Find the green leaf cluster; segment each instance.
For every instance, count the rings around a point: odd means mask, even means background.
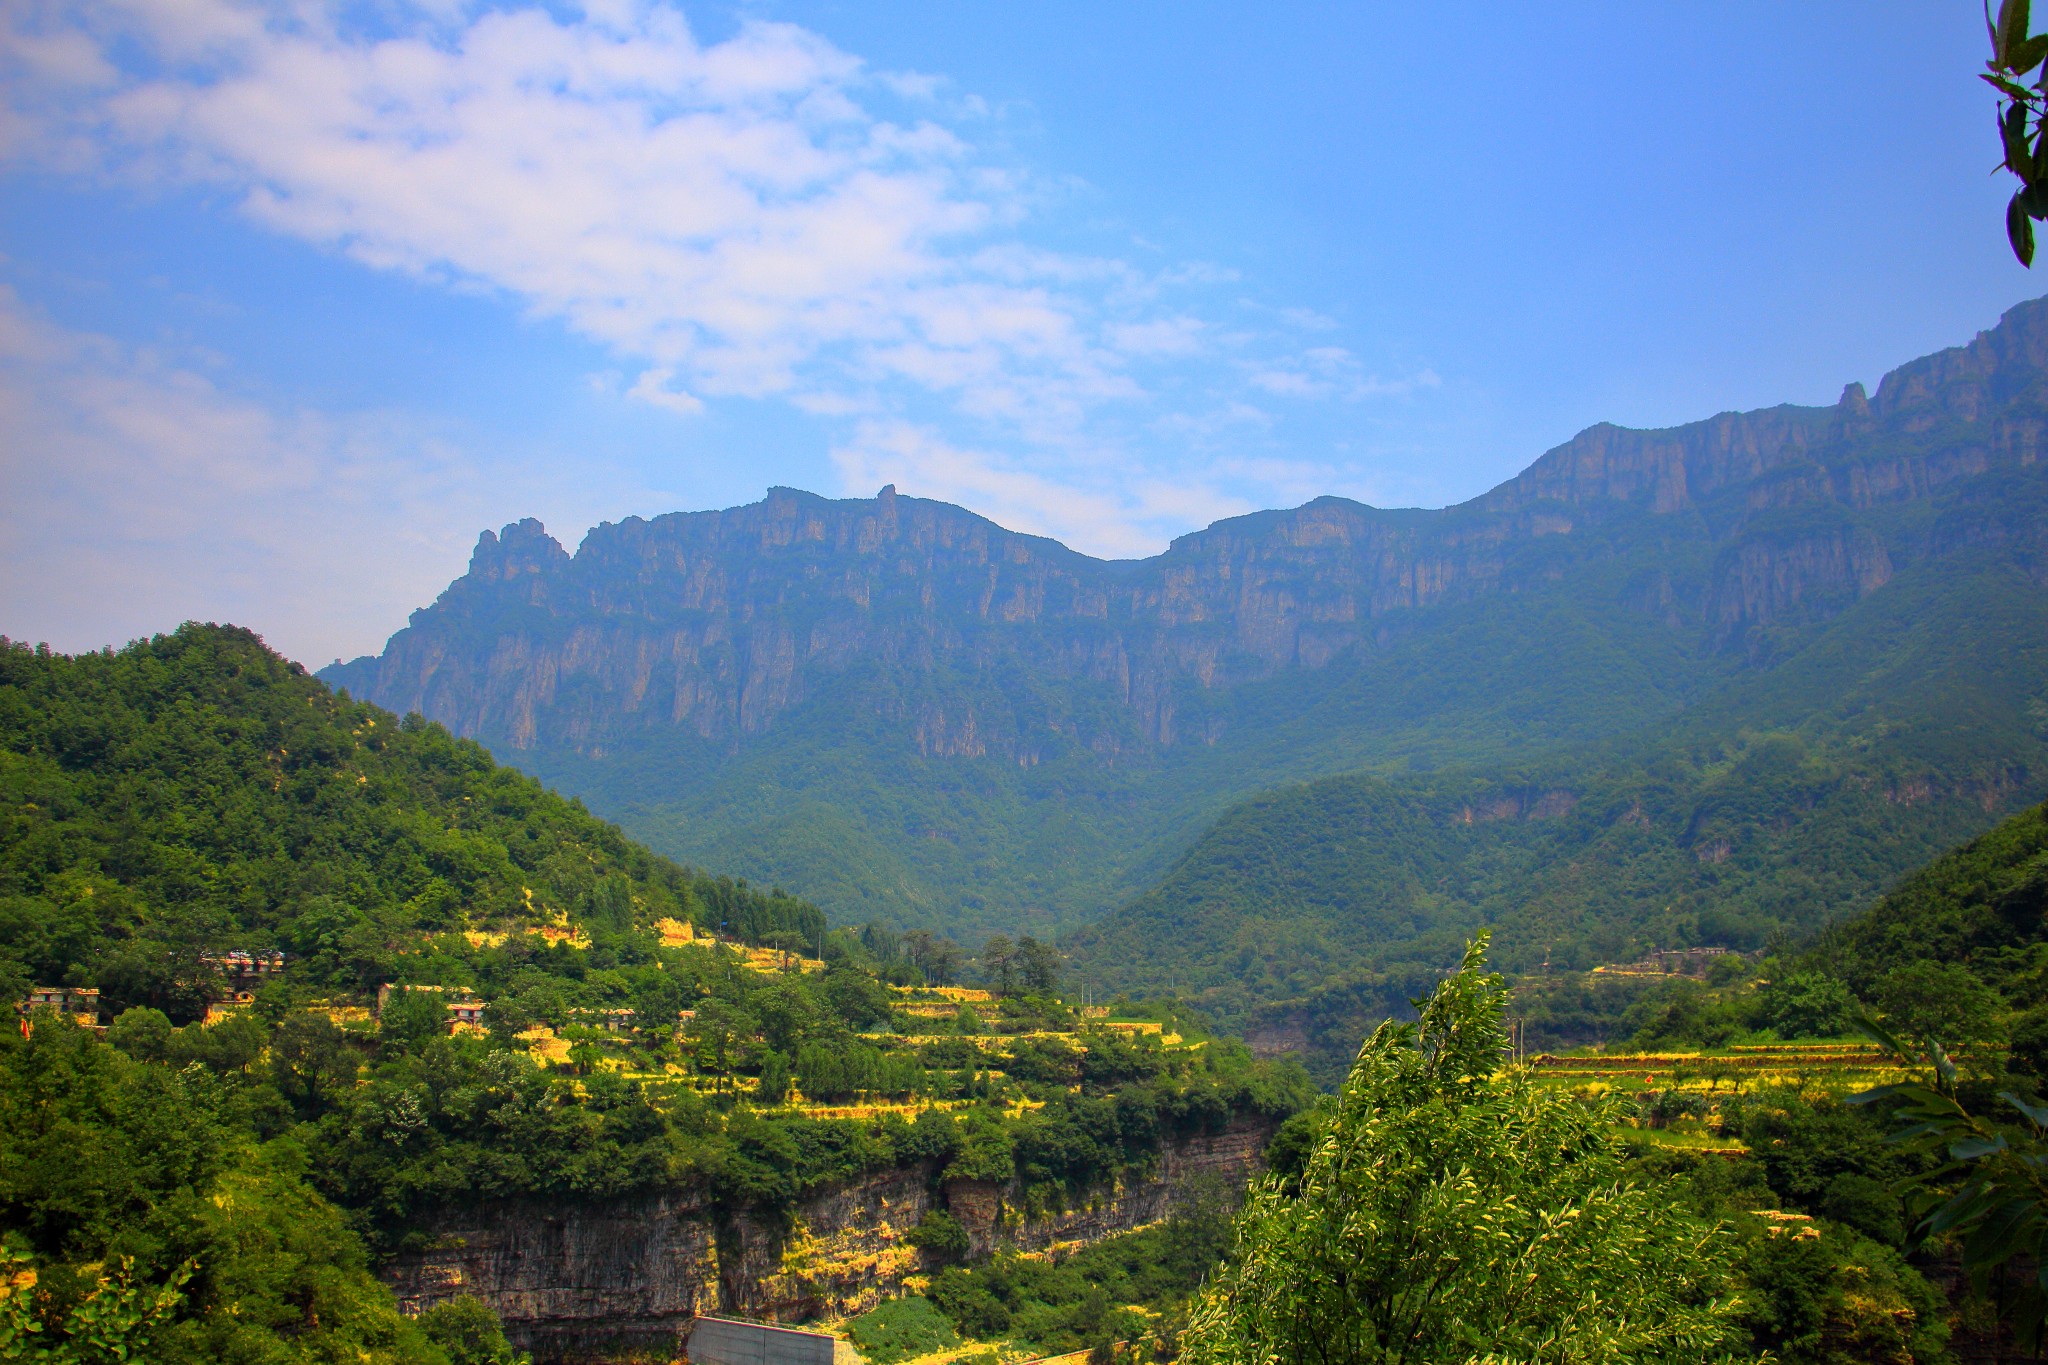
[[[349,1360],[387,1365],[439,1365],[446,1357],[396,1306],[370,1272],[369,1256],[344,1213],[311,1186],[306,1149],[292,1137],[259,1138],[262,1097],[240,1078],[132,1060],[69,1023],[49,1019],[28,1037],[0,1033],[0,1229],[6,1236],[0,1291],[0,1358],[58,1362],[151,1361],[158,1365]]]
[[[1483,937],[1425,1004],[1416,1025],[1384,1023],[1364,1045],[1317,1148],[1295,1180],[1273,1177],[1255,1190],[1239,1220],[1236,1251],[1193,1315],[1181,1358],[1203,1365],[1290,1360],[1337,1362],[1709,1361],[1746,1357],[1727,1231],[1677,1214],[1663,1195],[1634,1182],[1599,1110],[1533,1086],[1525,1072],[1502,1068],[1504,983],[1484,970]]]
[[[2024,83],[2048,58],[2048,35],[2030,36],[2030,0],[2003,0],[1996,18],[1991,18],[1987,1],[1987,20],[1993,52],[1982,78],[2006,98],[1998,119],[2003,168],[2022,182],[2006,208],[2009,243],[2021,265],[2030,267],[2036,247],[2032,222],[2048,217],[2048,139],[2042,118],[2048,106],[2048,69],[2030,86]]]

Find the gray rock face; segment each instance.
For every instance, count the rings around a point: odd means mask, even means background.
[[[696,1315],[713,1313],[780,1323],[860,1312],[891,1295],[924,1266],[901,1236],[934,1207],[945,1207],[966,1226],[976,1256],[1003,1246],[1039,1251],[1081,1244],[1160,1221],[1208,1175],[1236,1190],[1254,1172],[1272,1125],[1239,1120],[1220,1132],[1190,1137],[1165,1148],[1151,1176],[1102,1191],[1066,1210],[1027,1215],[1014,1206],[1014,1190],[962,1182],[938,1189],[927,1170],[901,1169],[871,1175],[802,1202],[787,1223],[768,1218],[720,1218],[699,1198],[669,1195],[600,1203],[525,1201],[449,1211],[427,1225],[428,1249],[399,1257],[384,1272],[406,1310],[414,1312],[459,1295],[477,1296],[501,1316],[513,1341],[541,1362],[618,1359],[645,1353],[666,1361]]]
[[[1177,720],[1177,688],[1220,689],[1322,666],[1345,652],[1370,648],[1388,618],[1537,585],[1579,572],[1646,539],[1700,546],[1715,556],[1705,583],[1661,588],[1665,609],[1725,642],[1792,612],[1852,601],[1889,581],[1896,557],[1920,549],[1863,521],[1872,510],[1925,498],[1963,478],[2038,464],[2047,420],[2048,303],[2015,307],[1994,331],[1886,375],[1873,400],[1852,384],[1834,408],[1774,407],[1651,432],[1596,425],[1481,498],[1443,511],[1386,511],[1335,498],[1219,522],[1145,561],[1097,561],[1044,538],[1014,533],[956,506],[897,495],[835,501],[784,488],[749,506],[600,525],[570,557],[531,519],[481,537],[469,571],[391,640],[384,654],[327,670],[323,677],[400,712],[414,710],[499,746],[602,753],[648,731],[672,730],[737,745],[863,666],[885,677],[964,681],[960,689],[911,689],[886,721],[927,756],[1035,760],[1047,730],[1103,752],[1217,739]],[[1106,699],[1116,724],[1084,704]]]
[[[2028,303],[1968,345],[1914,362],[1827,407],[1777,407],[1653,432],[1594,426],[1488,494],[1443,511],[1383,510],[1336,498],[1222,521],[1143,561],[1099,561],[945,504],[897,495],[835,501],[781,488],[754,505],[598,526],[570,557],[531,521],[482,538],[471,569],[374,656],[322,675],[394,710],[421,712],[577,796],[660,852],[794,891],[845,923],[872,920],[960,935],[1067,932],[1143,895],[1231,803],[1289,782],[1350,770],[1481,765],[1501,773],[1559,750],[1634,738],[1797,658],[1835,623],[1876,616],[1888,597],[1930,603],[1926,631],[1968,637],[1988,560],[2021,596],[2048,582],[2048,303]],[[1829,720],[1833,699],[1810,691],[1779,699],[1771,716],[1723,713],[1727,733]],[[1863,635],[1862,676],[1887,677],[1908,640]],[[1987,761],[2004,741],[1977,733],[1951,746],[1966,765]]]

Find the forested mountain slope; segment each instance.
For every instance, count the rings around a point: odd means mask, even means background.
[[[1084,1015],[1055,995],[1041,955],[988,991],[927,989],[907,946],[880,932],[828,931],[817,907],[671,864],[437,725],[340,698],[244,630],[189,624],[173,634],[74,659],[0,640],[0,1001],[31,1006],[0,1035],[0,1348],[29,1332],[63,1360],[471,1362],[505,1324],[548,1365],[620,1336],[666,1360],[695,1312],[838,1316],[899,1287],[906,1276],[1027,1239],[1089,1241],[1177,1206],[1164,1180],[1186,1161],[1241,1179],[1271,1130],[1312,1094],[1298,1067],[1264,1062],[1163,1008],[1141,1018]],[[488,1277],[420,1266],[419,1256],[461,1257],[457,1217],[513,1230],[546,1224]],[[652,1274],[622,1261],[614,1232],[594,1252],[559,1230],[622,1219],[669,1253]],[[1036,1320],[1058,1350],[1075,1343],[1072,1312]],[[408,1287],[408,1314],[371,1272]],[[1120,1221],[1087,1215],[1128,1196]],[[28,985],[77,988],[24,1002]]]
[[[1853,989],[1866,996],[1886,973],[1919,962],[1962,965],[2021,1009],[2048,1007],[2048,804],[2021,813],[1900,881],[1877,904],[1822,938],[1808,954],[1808,961],[1840,976]]]
[[[1278,783],[1342,771],[1477,766],[1501,773],[1640,736],[1706,706],[1715,742],[1735,743],[1744,728],[1801,727],[1883,682],[1916,630],[1971,636],[2002,611],[2032,621],[2048,392],[2048,305],[2031,303],[1971,343],[1900,367],[1869,397],[1852,385],[1837,406],[1730,414],[1662,432],[1595,426],[1487,495],[1442,511],[1385,511],[1333,498],[1220,522],[1147,561],[1100,562],[946,505],[897,495],[835,502],[783,489],[754,506],[598,526],[571,557],[531,521],[482,538],[469,571],[374,657],[324,670],[324,678],[401,712],[416,709],[585,798],[657,848],[779,881],[843,916],[982,931],[1080,923],[1153,884],[1231,802]],[[1975,763],[1995,760],[1998,740],[1971,722],[1944,726],[1950,748]],[[1908,599],[1884,626],[1834,633],[1854,609]],[[1943,816],[1915,837],[1927,846],[1955,829]]]
[[[1535,760],[1404,773],[1356,773],[1278,789],[1233,808],[1149,892],[1065,940],[1083,977],[1103,990],[1181,990],[1268,1044],[1347,1054],[1366,1028],[1442,972],[1470,931],[1491,925],[1500,962],[1515,971],[1633,961],[1649,949],[1715,946],[1754,950],[1782,932],[1798,937],[1869,903],[1905,873],[2048,791],[2048,585],[2043,582],[2048,504],[2037,493],[2000,495],[2003,522],[1962,491],[1936,500],[1926,523],[1967,539],[1966,547],[1903,569],[1889,586],[1812,630],[1776,668],[1742,672],[1674,719],[1614,740],[1561,748]]]
[[[693,871],[649,854],[611,826],[440,728],[337,697],[244,629],[191,625],[124,650],[71,658],[0,641],[0,997],[14,1000],[29,983],[101,985],[110,1012],[132,1004],[165,1008],[179,1023],[199,1012],[220,975],[200,960],[207,950],[283,950],[299,963],[296,980],[346,990],[374,989],[380,981],[418,979],[406,953],[424,936],[583,924],[623,933],[632,914],[695,920],[754,938],[782,930],[816,943],[824,922],[816,907]]]

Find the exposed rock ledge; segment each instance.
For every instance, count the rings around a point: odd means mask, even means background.
[[[446,1212],[428,1227],[432,1249],[399,1257],[383,1271],[409,1312],[466,1293],[497,1310],[516,1346],[533,1352],[537,1363],[668,1358],[693,1315],[714,1312],[785,1322],[861,1311],[895,1292],[921,1265],[900,1237],[932,1207],[948,1208],[967,1228],[977,1255],[1003,1245],[1028,1250],[1086,1242],[1165,1219],[1199,1175],[1217,1175],[1237,1186],[1255,1170],[1272,1124],[1240,1119],[1219,1132],[1184,1139],[1163,1151],[1153,1176],[1099,1192],[1063,1211],[1028,1217],[1015,1210],[1012,1190],[958,1181],[943,1189],[923,1170],[898,1169],[865,1177],[802,1202],[790,1222],[719,1213],[698,1195],[662,1195],[607,1202],[519,1201]]]

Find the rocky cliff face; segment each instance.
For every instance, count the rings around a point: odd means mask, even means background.
[[[1705,577],[1654,576],[1629,588],[1630,600],[1724,648],[1754,628],[1804,613],[1834,611],[1879,588],[1922,546],[1875,514],[1988,472],[2036,467],[2048,424],[2048,302],[2016,307],[1994,331],[1886,375],[1874,400],[1853,384],[1834,408],[1780,407],[1651,432],[1596,425],[1482,498],[1443,511],[1385,511],[1336,498],[1220,522],[1147,561],[1100,562],[952,506],[882,491],[876,498],[834,501],[783,488],[749,507],[599,525],[571,557],[532,520],[481,536],[469,572],[392,639],[384,654],[327,670],[327,679],[399,711],[415,710],[503,748],[560,748],[595,756],[659,730],[736,746],[854,676],[887,678],[874,709],[925,757],[996,757],[1028,766],[1065,745],[1098,751],[1217,742],[1222,719],[1183,700],[1366,650],[1430,609],[1585,575],[1644,546],[1706,553]]]
[[[1199,1176],[1214,1175],[1237,1189],[1255,1169],[1272,1126],[1243,1119],[1219,1132],[1188,1138],[1165,1149],[1152,1176],[1097,1193],[1068,1209],[1026,1216],[1014,1207],[1014,1191],[958,1181],[942,1189],[923,1170],[893,1170],[864,1178],[804,1202],[788,1220],[716,1217],[706,1202],[687,1196],[660,1196],[606,1203],[511,1203],[449,1212],[426,1227],[429,1248],[401,1257],[385,1271],[403,1305],[411,1312],[462,1294],[481,1298],[499,1314],[515,1342],[541,1362],[618,1359],[641,1355],[666,1361],[693,1315],[715,1312],[783,1323],[860,1312],[896,1292],[922,1265],[900,1237],[934,1207],[947,1208],[966,1225],[976,1256],[1002,1246],[1039,1252],[1143,1227],[1166,1217]]]
[[[1145,561],[1101,562],[942,503],[897,495],[835,501],[781,488],[752,506],[598,526],[570,556],[530,520],[481,537],[471,569],[375,656],[325,671],[327,680],[399,711],[420,711],[578,796],[661,852],[790,889],[838,916],[957,934],[1054,933],[1091,921],[1155,884],[1229,803],[1286,782],[1353,769],[1479,765],[1505,773],[1565,747],[1628,741],[1704,709],[1724,731],[1843,723],[1842,695],[1912,674],[1915,631],[1856,623],[1909,615],[1923,636],[2025,641],[2029,628],[2015,603],[2048,582],[2048,300],[2019,307],[1972,344],[1914,362],[1828,406],[1733,413],[1660,432],[1594,426],[1488,494],[1451,509],[1390,511],[1332,498],[1218,522]],[[1973,768],[2003,744],[1973,721],[1939,763]],[[1933,686],[1893,732],[1956,728]]]

